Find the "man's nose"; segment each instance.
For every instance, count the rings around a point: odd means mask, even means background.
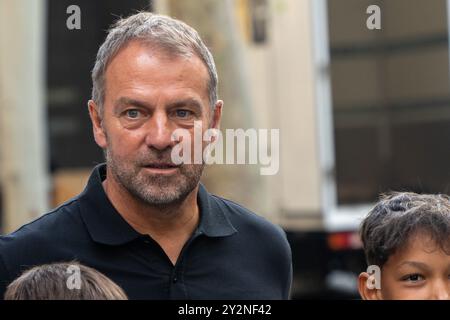
[[[160,111],[156,111],[152,116],[147,126],[146,143],[149,148],[153,147],[154,148],[160,150],[165,150],[166,148],[170,148],[175,145],[175,141],[172,141],[171,137],[174,130],[165,112]]]

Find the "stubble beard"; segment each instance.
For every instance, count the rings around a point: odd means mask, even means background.
[[[140,155],[132,161],[127,160],[123,160],[114,155],[108,148],[105,151],[107,166],[117,182],[135,198],[139,201],[145,204],[156,207],[167,207],[174,206],[183,202],[186,198],[198,185],[204,168],[204,164],[184,164],[177,168],[178,172],[173,175],[152,174],[147,172],[144,167],[153,161],[170,161],[170,149],[162,152],[149,150],[146,155]]]

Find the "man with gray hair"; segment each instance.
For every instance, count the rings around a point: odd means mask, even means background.
[[[218,79],[213,57],[195,30],[182,22],[168,17],[145,12],[141,12],[119,21],[111,28],[105,41],[99,49],[92,73],[93,88],[92,99],[88,103],[95,141],[105,151],[106,163],[95,167],[84,191],[58,208],[8,235],[0,238],[0,295],[8,283],[30,266],[62,261],[76,260],[100,271],[122,287],[130,299],[288,299],[292,279],[291,250],[282,229],[235,203],[209,194],[199,181],[205,164],[186,162],[179,164],[172,161],[172,150],[186,138],[173,134],[181,128],[193,136],[196,123],[203,123],[202,130],[219,129],[223,103],[217,96]],[[209,144],[203,141],[203,149]]]

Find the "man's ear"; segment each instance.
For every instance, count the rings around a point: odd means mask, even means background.
[[[363,300],[382,300],[381,291],[381,290],[374,288],[373,289],[370,285],[372,282],[372,276],[370,275],[366,272],[363,272],[359,275],[358,280],[358,290],[360,295]]]
[[[215,105],[215,106],[212,117],[211,122],[210,128],[220,129],[220,124],[222,113],[223,102],[222,100],[218,100]]]
[[[98,107],[94,101],[89,99],[88,104],[89,113],[93,127],[93,130],[94,138],[98,146],[104,149],[106,148],[107,144],[106,136],[102,124],[102,117],[99,113]]]

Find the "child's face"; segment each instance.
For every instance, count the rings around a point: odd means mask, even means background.
[[[443,252],[429,236],[420,232],[419,234],[411,237],[406,246],[390,256],[388,260],[383,266],[381,270],[381,290],[367,289],[365,293],[361,292],[361,283],[360,286],[360,292],[363,298],[372,299],[450,299],[450,256]],[[360,275],[361,282],[361,275],[364,279],[364,274]]]

